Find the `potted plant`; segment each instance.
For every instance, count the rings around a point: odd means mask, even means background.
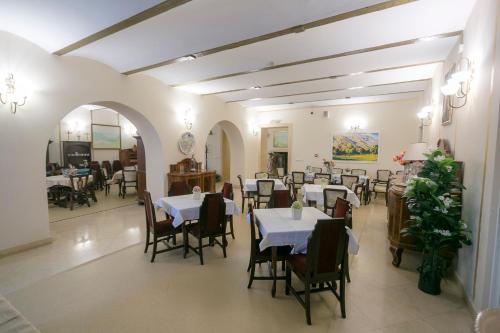
[[[401,231],[403,236],[414,236],[417,242],[417,248],[423,252],[422,263],[418,269],[420,273],[418,285],[419,289],[430,294],[437,295],[441,293],[440,284],[441,280],[451,263],[453,256],[462,245],[471,245],[470,233],[465,222],[461,220],[461,190],[463,186],[458,182],[456,174],[458,164],[451,157],[447,157],[438,149],[424,155],[427,159],[418,175],[411,178],[407,183],[405,194],[410,215],[407,228]]]
[[[193,199],[196,200],[200,200],[201,198],[201,190],[200,186],[194,186],[192,190],[193,195]]]
[[[302,212],[303,208],[302,203],[299,201],[294,201],[292,204],[291,209],[292,207],[292,215],[293,219],[298,220],[300,220],[302,216]]]

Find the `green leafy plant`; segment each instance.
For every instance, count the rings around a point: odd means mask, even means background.
[[[299,201],[294,201],[292,204],[291,208],[296,209],[301,209],[303,206],[301,202]]]
[[[439,150],[435,150],[426,155],[427,159],[418,175],[408,181],[405,194],[410,215],[409,226],[401,231],[403,236],[411,236],[416,239],[418,248],[423,254],[423,260],[421,265],[418,269],[421,274],[418,288],[422,288],[420,284],[433,279],[439,282],[449,266],[453,254],[464,245],[471,245],[470,232],[465,222],[461,220],[461,190],[463,186],[459,184],[456,174],[458,165],[451,157],[447,157]],[[440,294],[439,283],[436,289],[429,293]]]

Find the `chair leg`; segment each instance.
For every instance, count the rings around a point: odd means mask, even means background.
[[[234,232],[233,220],[233,216],[231,214],[230,218],[229,223],[230,221],[230,230],[232,238],[235,239]]]
[[[286,281],[285,290],[285,294],[288,295],[290,294],[291,278],[291,269],[288,267],[286,267]]]
[[[147,253],[150,241],[150,233],[151,232],[147,231],[146,238],[146,246],[144,252],[145,253]]]
[[[73,197],[73,193],[70,193],[70,210],[73,210],[73,206],[74,202],[73,204],[74,199]]]
[[[153,251],[151,261],[151,263],[153,263],[156,255],[157,249],[157,238],[158,237],[154,236],[153,243]]]
[[[202,238],[200,237],[198,241],[199,241],[198,244],[198,248],[200,259],[200,264],[204,266],[203,255]]]
[[[346,254],[345,263],[345,265],[346,279],[349,284],[351,281],[349,271],[349,261],[348,254]]]
[[[242,193],[242,211],[241,209],[243,215],[244,212],[245,200],[244,193]]]
[[[250,256],[249,263],[247,268],[247,272],[249,272],[251,268],[252,263],[252,259]]]
[[[342,318],[346,318],[345,301],[345,278],[343,277],[341,277],[340,282],[340,301]]]
[[[311,325],[310,300],[310,283],[307,281],[305,285],[305,291],[304,296],[305,294],[305,302],[306,320],[308,325]]]
[[[254,263],[252,259],[250,262],[250,264],[251,268],[249,280],[247,287],[249,290],[251,287],[254,279],[255,271],[255,261]]]
[[[226,248],[227,242],[226,236],[224,231],[224,234],[222,236],[222,245],[224,258],[227,258]]]

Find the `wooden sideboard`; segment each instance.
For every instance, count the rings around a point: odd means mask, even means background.
[[[403,250],[416,250],[415,241],[413,237],[404,237],[400,235],[401,229],[407,228],[407,222],[409,218],[409,214],[405,199],[403,196],[406,186],[401,183],[395,183],[389,188],[388,197],[388,237],[390,245],[390,250],[392,254],[393,258],[392,264],[398,268],[401,262]]]
[[[181,181],[186,183],[191,189],[195,186],[200,186],[202,192],[215,192],[215,182],[216,184],[215,175],[215,171],[201,171],[199,172],[172,172],[168,173],[168,183],[171,184],[174,182]]]

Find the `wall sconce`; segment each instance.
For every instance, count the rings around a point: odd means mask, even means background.
[[[252,130],[252,134],[253,136],[257,136],[258,134],[258,128],[257,127],[253,127]]]
[[[188,118],[184,118],[184,123],[187,131],[190,131],[192,128],[193,124]]]
[[[418,142],[422,142],[423,140],[423,134],[424,126],[428,126],[430,125],[432,120],[431,115],[433,110],[433,106],[432,105],[428,105],[424,107],[423,107],[420,112],[417,113],[417,116],[420,121],[419,128]]]
[[[467,96],[470,90],[470,83],[472,79],[472,63],[469,59],[464,57],[459,60],[454,66],[446,78],[446,84],[440,88],[441,92],[444,96],[449,96],[448,101],[449,107],[454,108],[460,108],[464,106],[467,102]]]
[[[11,73],[6,76],[5,83],[6,89],[2,94],[0,91],[0,102],[3,104],[10,104],[10,109],[12,114],[15,114],[17,111],[17,107],[25,105],[27,97],[26,96],[22,96],[16,91],[16,87],[14,77],[12,73]]]

